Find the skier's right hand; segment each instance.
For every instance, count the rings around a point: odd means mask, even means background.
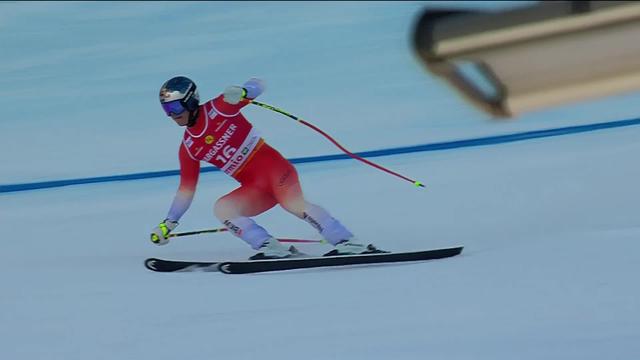
[[[173,229],[174,229],[178,226],[178,222],[173,220],[165,219],[157,226],[151,231],[150,239],[154,244],[159,245],[166,245],[169,241],[169,235]]]

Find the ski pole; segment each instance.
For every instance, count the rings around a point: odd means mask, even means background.
[[[209,229],[186,232],[176,233],[171,233],[167,236],[170,237],[177,237],[193,235],[207,233],[209,233],[224,232],[229,230],[226,228],[217,228],[215,229]]]
[[[321,244],[329,243],[325,240],[320,240],[300,239],[295,239],[283,238],[279,238],[277,239],[281,242],[290,243],[323,243]]]
[[[226,232],[229,229],[225,228],[218,228],[214,229],[209,229],[177,233],[172,233],[168,235],[169,238],[174,237],[178,237],[208,233]],[[295,243],[326,243],[326,240],[319,240],[297,239],[277,239],[282,242]]]
[[[418,181],[409,178],[405,176],[385,168],[377,164],[363,158],[349,151],[345,148],[329,135],[314,125],[300,118],[274,106],[263,103],[253,100],[249,101],[255,105],[268,109],[286,116],[301,123],[319,133],[330,141],[350,157],[390,174],[412,183],[417,187],[425,187],[425,185]]]

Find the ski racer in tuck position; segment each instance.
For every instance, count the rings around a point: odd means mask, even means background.
[[[160,89],[159,100],[166,114],[185,129],[179,150],[180,182],[177,192],[165,219],[152,230],[150,237],[153,244],[162,245],[169,243],[169,234],[176,228],[180,219],[191,205],[199,177],[201,160],[211,164],[240,183],[239,187],[218,199],[214,206],[214,214],[227,229],[259,252],[249,259],[274,259],[291,257],[294,253],[251,218],[268,210],[278,204],[288,212],[305,221],[315,228],[327,242],[333,245],[334,249],[325,255],[351,255],[371,252],[374,248],[357,243],[350,231],[323,208],[305,200],[296,170],[292,164],[266,142],[240,111],[264,91],[263,81],[255,78],[250,79],[241,86],[229,86],[218,97],[200,104],[196,83],[186,77],[178,76],[166,81]]]

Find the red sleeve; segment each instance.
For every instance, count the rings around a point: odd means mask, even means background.
[[[182,144],[179,151],[180,171],[180,184],[166,218],[176,221],[180,219],[189,208],[193,199],[199,176],[200,166],[199,161],[192,159],[187,152]]]
[[[181,144],[179,152],[180,172],[180,180],[179,191],[195,192],[196,186],[199,178],[200,170],[200,162],[190,157],[185,148],[183,144]]]

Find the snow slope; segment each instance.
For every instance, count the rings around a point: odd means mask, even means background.
[[[422,190],[353,160],[297,165],[308,198],[323,205],[364,240],[390,250],[408,250],[465,244],[463,255],[446,260],[398,265],[308,270],[241,276],[212,273],[158,274],[146,271],[141,263],[148,256],[194,259],[244,259],[252,253],[248,247],[227,233],[174,239],[167,247],[156,247],[147,240],[149,230],[164,216],[177,186],[177,177],[97,184],[0,194],[1,253],[0,270],[0,358],[16,360],[57,359],[329,359],[635,359],[640,351],[640,291],[637,284],[640,225],[637,183],[640,127],[629,127],[497,145],[375,158],[376,162],[426,183]],[[288,63],[270,70],[259,51],[232,40],[224,48],[239,63],[249,62],[262,70],[274,85],[262,100],[292,108],[335,135],[355,151],[634,117],[638,93],[535,113],[511,123],[492,124],[457,99],[452,93],[422,71],[399,44],[397,53],[382,56],[395,67],[375,78],[358,51],[377,51],[368,31],[373,27],[390,42],[403,38],[406,22],[423,3],[374,3],[361,15],[364,6],[353,3],[303,6],[299,3],[219,3],[75,3],[6,3],[0,24],[15,35],[1,34],[2,43],[33,52],[33,57],[12,51],[1,71],[4,86],[11,81],[4,75],[41,81],[43,88],[22,85],[13,93],[3,86],[2,103],[22,105],[71,73],[44,70],[49,65],[62,67],[70,51],[83,54],[87,66],[110,64],[104,71],[90,76],[72,90],[104,105],[85,122],[83,110],[71,110],[71,118],[47,109],[63,97],[46,98],[24,112],[33,122],[8,121],[21,112],[13,109],[0,120],[2,183],[176,168],[175,153],[180,130],[161,120],[154,94],[163,78],[180,70],[171,58],[147,69],[145,60],[166,53],[165,42],[144,43],[140,51],[99,41],[90,46],[91,34],[103,36],[139,21],[150,34],[155,20],[186,22],[186,16],[167,17],[183,9],[203,7],[191,25],[205,33],[191,41],[179,29],[173,37],[188,50],[207,37],[202,21],[214,19],[218,36],[246,40],[256,33],[225,26],[240,21],[265,25],[277,46],[312,47],[302,40],[306,34],[322,49],[343,45],[337,57],[313,60],[315,72],[296,71],[287,76]],[[267,138],[289,157],[337,152],[322,137],[253,108],[247,114],[271,135]],[[178,229],[182,231],[219,226],[212,216],[212,203],[236,185],[221,173],[203,173],[196,199]],[[318,238],[311,227],[276,208],[258,217],[258,221],[281,237]],[[34,44],[17,40],[37,38],[58,17],[69,15],[68,30],[81,45],[66,43],[60,36],[45,56],[38,55]],[[223,79],[200,59],[187,69],[212,85],[207,95],[245,75],[225,56]],[[143,102],[130,98],[112,103],[107,95],[125,75],[136,79],[126,87]],[[362,102],[348,101],[343,80],[357,82],[359,76],[369,80]],[[319,31],[342,26],[361,29],[361,42],[348,43],[339,31]],[[305,245],[305,252],[321,253],[329,249],[324,245]],[[38,146],[17,147],[25,133]],[[88,56],[103,48],[112,52],[105,59]],[[419,99],[407,98],[406,91],[422,87]],[[117,60],[126,55],[121,64],[132,64],[117,75]],[[299,82],[313,84],[297,98]],[[401,109],[389,132],[389,115]],[[361,72],[349,70],[356,63],[365,63]],[[348,119],[340,107],[359,114]],[[390,100],[383,109],[377,107],[381,99]]]
[[[384,158],[381,163],[424,179],[428,186],[424,192],[351,161],[300,165],[300,170],[308,196],[330,208],[361,237],[393,251],[462,244],[467,247],[461,257],[428,263],[231,277],[216,273],[158,274],[145,271],[141,263],[146,256],[209,259],[244,258],[251,251],[228,234],[179,239],[159,249],[145,242],[148,230],[166,206],[177,180],[163,179],[83,186],[2,195],[4,232],[3,260],[0,269],[4,291],[0,301],[4,358],[17,359],[147,358],[168,359],[179,357],[293,359],[302,356],[313,359],[519,358],[524,359],[631,359],[638,353],[639,293],[635,283],[638,261],[637,185],[640,172],[634,165],[640,129],[619,129],[594,133],[480,148]],[[181,225],[184,230],[213,225],[210,206],[216,197],[233,187],[221,173],[205,174],[196,202]],[[279,235],[313,237],[313,230],[276,208],[258,219]],[[323,245],[308,245],[304,250],[321,253]]]

